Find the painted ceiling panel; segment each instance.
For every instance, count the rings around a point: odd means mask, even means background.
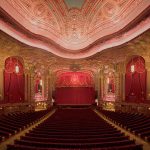
[[[78,9],[82,8],[83,5],[85,0],[65,0],[65,4],[66,3],[68,8],[70,9],[71,8],[80,8]]]

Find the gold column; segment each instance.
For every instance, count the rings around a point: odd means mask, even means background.
[[[44,91],[44,97],[48,99],[48,78],[47,73],[44,78],[44,84],[45,82],[44,87],[45,91],[44,89],[45,93]]]
[[[119,97],[120,97],[119,101],[122,101],[122,94],[123,96],[122,89],[122,74],[123,73],[119,72]]]
[[[28,102],[28,75],[25,71],[25,76],[24,74],[25,80],[25,90],[24,88],[25,92],[24,90],[25,94],[25,102]]]
[[[125,63],[123,62],[121,62],[118,67],[119,67],[118,72],[119,70],[119,79],[120,77],[119,82],[120,82],[119,85],[120,85],[119,89],[120,93],[119,91],[120,95],[120,103],[121,101],[124,102],[125,100]]]
[[[150,62],[146,62],[146,66],[147,74],[147,82],[146,80],[147,85],[145,86],[147,86],[146,93],[146,99],[149,100],[150,100]]]
[[[98,96],[99,94],[98,100],[99,106],[101,104],[102,100],[102,96],[103,90],[102,92],[103,87],[102,83],[103,85],[103,80],[102,75],[100,70],[99,75],[99,84],[98,82],[99,85],[98,94],[99,92]]]
[[[52,93],[51,86],[52,88],[51,83],[51,79],[49,75],[48,80],[48,100],[51,101],[52,97]]]
[[[42,81],[42,97],[45,98],[45,78],[43,73],[41,77]]]
[[[44,80],[44,84],[45,82],[44,87],[45,91],[44,94],[44,98],[47,98],[47,83],[48,79],[47,81],[47,75],[45,75]]]
[[[33,102],[34,100],[34,75],[31,73],[29,73],[28,76],[28,100],[29,102]]]
[[[122,100],[124,103],[125,99],[125,72],[123,72],[122,75]]]
[[[146,99],[149,100],[150,100],[150,67],[147,71],[147,88]]]
[[[97,74],[97,78],[95,84],[97,84],[97,98],[98,104],[99,106],[100,94],[100,84],[99,86],[100,80],[100,75],[98,70]]]
[[[105,80],[104,82],[104,77],[105,76],[101,75],[101,102],[103,100],[104,92],[104,84]]]
[[[115,94],[117,103],[119,100],[120,102],[120,81],[119,83],[120,79],[120,75],[117,71],[115,74]]]
[[[30,102],[34,102],[34,97],[35,93],[34,86],[34,75],[35,74],[31,73],[30,80]]]
[[[101,97],[101,78],[99,74],[98,83],[98,103],[100,101]]]
[[[4,100],[4,66],[2,65],[0,65],[0,101],[3,100]]]
[[[122,102],[120,101],[125,101],[125,73],[124,72],[120,72],[119,75],[119,83],[120,81],[119,86],[119,94],[120,100],[118,101]]]
[[[47,74],[47,99],[49,102],[50,98],[50,73],[48,69]]]
[[[31,74],[30,73],[26,76],[28,76],[27,80],[28,86],[27,84],[28,88],[27,86],[28,90],[28,95],[27,93],[28,102],[32,101],[31,100]]]
[[[54,88],[53,85],[54,80],[52,72],[49,72],[48,77],[48,101],[51,106],[52,104],[52,93]]]
[[[51,95],[54,90],[55,92],[55,87],[56,77],[52,72],[51,75],[51,81],[50,79],[51,87]]]
[[[97,74],[99,73],[95,74],[95,91],[98,91],[98,88],[99,84],[98,86],[99,80],[98,82],[99,78],[99,75]]]

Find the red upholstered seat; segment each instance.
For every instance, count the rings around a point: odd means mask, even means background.
[[[0,118],[1,118],[0,125],[0,136],[1,142],[4,138],[8,138],[11,135],[15,134],[15,133],[20,131],[20,130],[25,128],[26,127],[30,124],[39,119],[48,113],[51,110],[44,110],[46,111],[36,112],[32,112],[20,113],[22,112],[18,113],[14,113],[6,115],[1,115]]]
[[[15,141],[14,145],[8,145],[8,150],[16,149],[25,150],[23,149],[30,150],[38,150],[61,149],[84,149],[111,150],[116,149],[114,150],[120,149],[125,150],[129,149],[130,150],[142,150],[142,146],[140,145],[136,145],[134,141],[129,140],[129,138],[112,126],[106,122],[90,109],[58,109],[53,115],[46,120],[24,136],[21,137],[20,140],[15,140]]]
[[[137,114],[121,112],[113,112],[105,110],[101,110],[99,111],[105,115],[105,116],[126,129],[133,133],[138,135],[144,139],[149,136],[150,136],[150,117],[145,116],[141,114]]]

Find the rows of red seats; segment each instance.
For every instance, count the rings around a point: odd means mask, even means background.
[[[104,114],[107,117],[119,125],[133,133],[148,141],[150,141],[150,117],[146,116],[142,114],[134,113],[119,112],[115,112],[104,110],[100,110],[100,112]]]
[[[7,150],[35,150],[66,149],[85,149],[106,150],[142,150],[142,145],[136,145],[134,140],[129,140],[129,137],[125,135],[112,126],[106,122],[90,109],[58,109],[54,114],[38,126],[32,130],[24,136],[21,137],[20,140],[15,140],[14,145],[8,145]]]
[[[22,131],[20,130],[24,129],[36,121],[38,121],[40,118],[45,116],[49,111],[50,110],[43,110],[45,111],[35,112],[20,112],[12,113],[5,115],[4,114],[0,116],[0,142],[1,142],[6,139],[8,138],[12,135],[17,134],[15,133]]]

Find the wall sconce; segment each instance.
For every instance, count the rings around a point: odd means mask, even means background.
[[[42,82],[42,78],[40,81],[40,82],[41,87],[43,83]]]
[[[19,73],[19,66],[17,64],[15,67],[15,72],[18,73]]]
[[[19,69],[18,60],[17,58],[17,63],[15,67],[15,72],[18,73],[19,73]]]
[[[110,79],[108,77],[107,79],[107,84],[111,83],[110,82]]]
[[[133,65],[131,65],[131,69],[130,67],[132,73],[136,72],[135,71],[135,66]]]

